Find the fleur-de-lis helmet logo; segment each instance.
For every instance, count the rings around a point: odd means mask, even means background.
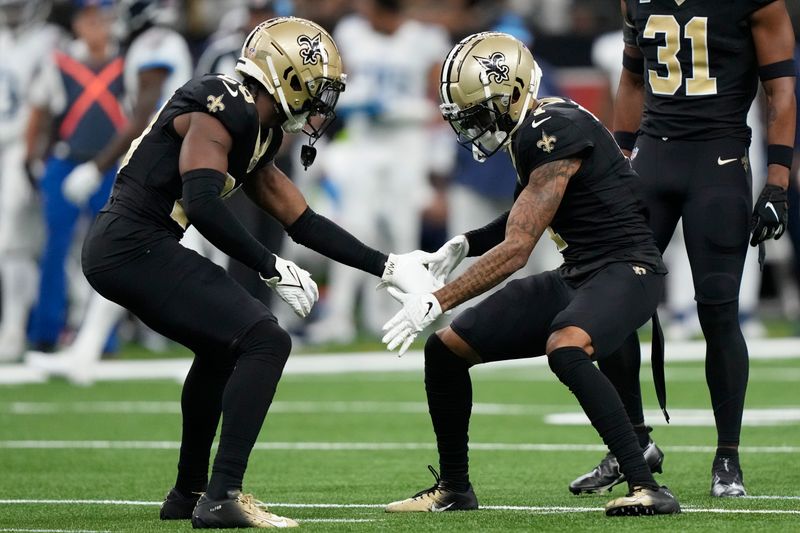
[[[301,46],[300,55],[302,57],[304,66],[310,64],[316,65],[321,57],[322,59],[322,42],[321,33],[319,33],[312,38],[307,35],[300,35],[297,39],[297,43]]]
[[[501,83],[509,80],[509,74],[510,68],[505,64],[506,60],[505,56],[500,52],[495,52],[489,57],[474,56],[475,60],[479,63],[490,82]]]

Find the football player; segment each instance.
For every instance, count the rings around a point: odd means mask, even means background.
[[[24,163],[25,155],[24,135],[30,111],[30,106],[26,95],[35,72],[42,60],[46,58],[61,38],[60,32],[52,25],[44,24],[42,20],[49,10],[49,3],[31,0],[0,0],[0,107],[0,277],[2,281],[2,319],[0,323],[0,362],[17,360],[25,350],[26,328],[30,308],[35,298],[38,285],[38,272],[34,258],[38,251],[38,232],[32,230],[40,227],[39,211]]]
[[[505,287],[457,316],[450,326],[430,336],[425,346],[425,388],[438,448],[441,477],[434,471],[436,484],[410,498],[387,505],[387,512],[474,510],[479,506],[468,476],[468,428],[473,398],[469,368],[476,364],[546,355],[552,372],[573,392],[593,426],[619,460],[631,493],[606,504],[606,515],[676,514],[681,508],[669,490],[656,484],[616,390],[593,363],[610,356],[626,338],[654,314],[663,289],[665,270],[637,192],[638,177],[604,126],[593,115],[572,101],[558,98],[537,99],[540,72],[528,48],[508,34],[490,32],[471,35],[460,42],[447,57],[442,70],[440,92],[442,113],[457,133],[459,142],[481,160],[507,149],[518,174],[513,208],[486,226],[456,237],[427,259],[434,274],[446,277],[465,256],[481,256],[460,276],[432,294],[406,294],[390,289],[404,307],[385,325],[387,347],[404,352],[419,332],[448,310],[495,286],[525,265],[534,246],[546,230],[561,252],[565,261],[558,269],[511,281]]]
[[[243,228],[221,200],[241,187],[254,202],[281,222],[296,242],[411,291],[429,290],[436,285],[432,275],[412,256],[388,256],[369,248],[335,224],[311,211],[299,190],[272,161],[285,133],[306,133],[312,146],[335,117],[334,108],[345,83],[340,54],[328,33],[312,21],[294,18],[275,18],[258,25],[246,38],[236,68],[244,82],[222,75],[209,75],[194,79],[177,90],[132,145],[123,160],[109,200],[91,228],[83,247],[82,264],[88,280],[99,293],[132,311],[155,330],[190,348],[196,354],[182,393],[183,430],[177,480],[161,508],[161,519],[191,519],[195,528],[288,527],[297,523],[269,512],[241,490],[244,471],[291,348],[291,340],[268,309],[229,277],[225,270],[178,243],[190,223],[217,248],[252,268],[301,317],[307,316],[318,297],[317,286],[306,271],[272,253]],[[210,449],[221,416],[222,422],[219,445],[209,481],[208,476]]]
[[[625,47],[614,124],[616,138],[623,151],[632,157],[634,169],[640,174],[651,226],[660,250],[665,250],[680,218],[692,273],[698,315],[706,342],[706,376],[717,428],[717,448],[711,470],[711,496],[733,497],[746,495],[738,451],[749,364],[747,348],[738,319],[739,290],[749,237],[752,247],[782,235],[787,226],[787,189],[792,158],[795,124],[793,33],[784,0],[739,0],[725,3],[668,1],[650,2],[623,1]],[[659,468],[664,456],[650,438],[644,421],[639,382],[640,350],[634,334],[623,346],[622,355],[600,362],[600,367],[618,389],[651,467]],[[760,79],[767,97],[767,181],[753,208],[751,193],[751,173],[748,150],[752,133],[745,120]],[[569,487],[574,494],[607,490],[625,479],[613,454],[606,456],[594,470],[574,480]]]

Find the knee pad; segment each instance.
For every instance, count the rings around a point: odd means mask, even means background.
[[[258,322],[247,331],[236,344],[235,353],[238,357],[266,357],[279,359],[283,364],[287,360],[292,347],[291,336],[273,320],[265,319]]]
[[[723,304],[713,305],[698,303],[697,307],[699,320],[702,328],[707,337],[717,334],[722,335],[731,328],[739,328],[738,313],[738,305],[735,301]]]
[[[704,276],[696,283],[696,299],[699,303],[710,304],[724,304],[738,300],[741,280],[741,274],[737,276],[727,273],[713,273]]]

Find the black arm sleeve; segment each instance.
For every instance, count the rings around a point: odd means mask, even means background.
[[[378,277],[382,276],[388,256],[365,245],[351,234],[325,217],[317,214],[309,206],[296,221],[286,228],[288,234],[294,241],[338,262],[370,273]]]
[[[211,169],[196,169],[182,175],[183,185],[183,194],[182,203],[188,219],[209,242],[226,254],[234,258],[268,278],[278,275],[275,266],[275,255],[253,237],[225,205],[220,197],[226,178],[221,172]]]
[[[505,237],[505,231],[510,212],[511,211],[507,211],[485,226],[465,233],[469,245],[468,256],[473,257],[482,255],[503,241]]]

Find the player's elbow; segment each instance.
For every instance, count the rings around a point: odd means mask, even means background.
[[[533,243],[518,241],[507,243],[507,256],[508,258],[505,264],[506,269],[509,274],[517,271],[525,267],[533,249]]]

